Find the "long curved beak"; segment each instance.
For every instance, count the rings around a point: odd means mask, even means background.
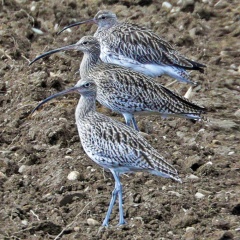
[[[32,110],[31,115],[37,110],[44,104],[49,101],[59,96],[67,94],[73,92],[77,92],[77,91],[79,88],[79,86],[75,85],[77,86],[75,86],[71,88],[60,92],[52,95],[43,100]]]
[[[71,44],[73,45],[70,45],[63,47],[53,50],[46,52],[41,55],[37,56],[34,60],[29,63],[29,66],[33,64],[35,62],[42,58],[46,57],[58,52],[63,51],[74,50],[78,47],[77,46],[76,44]]]
[[[63,28],[62,30],[57,33],[57,35],[58,35],[67,29],[72,27],[87,23],[95,23],[94,19],[91,19],[87,20],[75,23],[72,24]]]

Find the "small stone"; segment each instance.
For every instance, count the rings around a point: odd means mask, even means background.
[[[0,171],[0,179],[5,180],[7,179],[7,177],[4,173]]]
[[[199,177],[195,175],[191,174],[188,176],[187,177],[188,179],[195,180],[199,179]]]
[[[67,179],[71,181],[78,180],[80,177],[80,173],[77,171],[73,171],[69,173],[67,177]]]
[[[170,12],[172,13],[176,13],[180,12],[180,7],[173,7]]]
[[[72,149],[68,148],[66,151],[65,155],[66,153],[66,155],[71,153],[72,151]]]
[[[19,173],[22,173],[26,171],[28,167],[27,165],[21,165],[18,170]]]
[[[74,227],[74,231],[77,232],[79,232],[80,228],[81,227]]]
[[[162,9],[166,11],[166,12],[170,12],[172,8],[172,4],[168,2],[163,2],[162,5]]]
[[[42,35],[43,33],[43,31],[39,29],[33,27],[30,29],[33,29],[31,30],[37,34]]]
[[[240,109],[239,109],[233,114],[237,117],[240,118]],[[239,73],[240,71],[240,66],[239,68]]]
[[[215,145],[221,145],[221,142],[218,140],[212,140],[212,143]]]
[[[25,219],[26,220],[22,220],[21,223],[26,226],[28,225],[28,221]]]
[[[186,232],[192,232],[197,230],[193,227],[187,227],[186,230]]]
[[[206,196],[205,195],[199,192],[198,191],[195,195],[196,198],[198,199],[202,199]]]
[[[225,0],[219,0],[214,6],[214,7],[219,9],[224,8],[228,6],[228,2]]]
[[[212,192],[202,189],[198,189],[198,192],[204,194],[204,195],[208,195],[212,194]]]
[[[154,180],[149,180],[145,182],[145,185],[152,185],[154,182]]]
[[[183,196],[181,194],[175,191],[167,191],[172,195],[176,195],[175,196],[179,197]]]
[[[100,225],[100,224],[97,220],[90,218],[87,219],[87,224],[91,226],[93,226]]]
[[[182,9],[184,9],[189,6],[192,5],[194,5],[195,1],[194,3],[194,0],[179,0],[177,3],[178,6],[181,6]]]
[[[193,28],[189,30],[189,34],[191,38],[195,38],[196,36],[196,28]]]

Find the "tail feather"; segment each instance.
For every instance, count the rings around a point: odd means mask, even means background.
[[[196,70],[202,73],[204,73],[204,69],[202,69],[206,67],[206,65],[196,62],[192,60],[188,59],[185,58],[184,60],[188,62],[189,64],[190,62],[190,66],[182,65],[175,63],[174,66],[177,67],[184,68],[182,69],[189,70]]]

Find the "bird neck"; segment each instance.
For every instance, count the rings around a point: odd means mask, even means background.
[[[90,114],[95,112],[96,110],[96,93],[93,93],[86,96],[81,96],[78,103],[75,113],[76,121],[79,119],[83,119]]]
[[[81,78],[87,77],[92,68],[96,66],[101,60],[100,59],[100,48],[97,48],[90,52],[84,52],[84,55],[82,61],[80,65],[80,74]]]
[[[110,19],[106,22],[100,23],[99,22],[97,31],[101,31],[106,30],[110,28],[119,23],[117,19],[116,18],[112,18],[110,21]]]

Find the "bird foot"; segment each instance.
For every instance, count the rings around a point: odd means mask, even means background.
[[[127,224],[127,222],[123,219],[121,222],[120,220],[117,226],[121,226]]]

